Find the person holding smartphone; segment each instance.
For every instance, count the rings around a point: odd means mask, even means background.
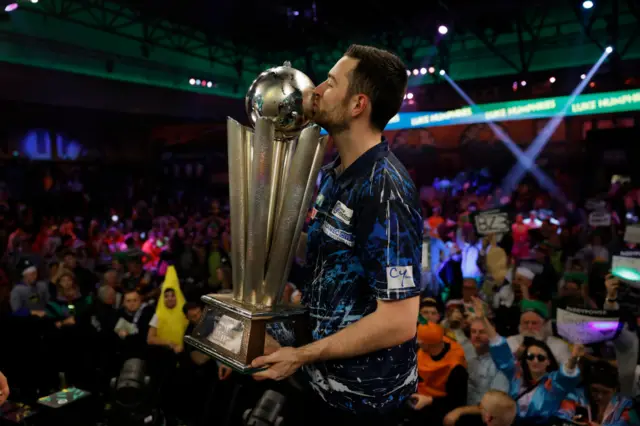
[[[619,386],[617,369],[607,361],[598,360],[588,368],[584,377],[584,385],[570,393],[562,403],[557,417],[577,423],[592,426],[625,426],[631,423],[629,412],[633,404],[631,400],[619,394]]]

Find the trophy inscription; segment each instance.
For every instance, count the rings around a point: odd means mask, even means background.
[[[241,372],[251,372],[251,360],[263,354],[267,322],[286,321],[299,330],[306,314],[302,307],[285,303],[281,300],[323,159],[326,146],[326,138],[320,136],[320,127],[311,124],[305,116],[305,99],[310,99],[314,86],[308,76],[286,64],[267,70],[259,75],[248,90],[245,100],[246,109],[252,128],[243,126],[231,118],[227,120],[231,233],[231,258],[233,289],[232,295],[214,294],[201,297],[206,307],[202,319],[185,341],[201,351]]]

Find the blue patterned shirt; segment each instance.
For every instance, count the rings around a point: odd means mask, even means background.
[[[406,169],[389,149],[388,143],[384,140],[361,156],[341,174],[337,173],[338,159],[324,167],[319,192],[314,205],[308,232],[307,255],[307,266],[313,269],[312,279],[303,290],[303,304],[309,309],[312,337],[314,341],[331,335],[375,311],[378,300],[391,301],[419,296],[423,224],[417,191]],[[417,379],[415,338],[402,344],[355,358],[334,360],[305,366],[303,370],[313,391],[332,406],[359,413],[387,412],[400,406],[416,389]]]

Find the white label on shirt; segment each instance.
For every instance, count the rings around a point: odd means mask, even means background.
[[[388,289],[403,289],[414,288],[415,286],[413,275],[413,266],[391,266],[386,268],[387,278],[387,285]]]
[[[341,242],[351,247],[355,246],[354,245],[354,238],[352,234],[348,232],[338,229],[329,224],[325,222],[322,226],[322,229],[324,233],[333,239]]]
[[[353,210],[350,209],[340,201],[337,201],[331,213],[338,219],[344,223],[348,225],[350,224],[353,214]]]

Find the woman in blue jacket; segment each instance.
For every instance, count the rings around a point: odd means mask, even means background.
[[[510,383],[509,394],[516,402],[518,409],[517,425],[548,424],[550,420],[557,412],[562,401],[566,398],[567,394],[575,389],[580,380],[580,372],[578,368],[578,360],[584,353],[584,346],[575,344],[570,358],[564,365],[559,368],[551,351],[545,343],[534,339],[525,343],[517,352],[516,358],[512,353],[505,338],[498,335],[495,329],[486,318],[482,303],[479,299],[473,301],[476,314],[484,320],[486,329],[490,340],[490,353],[497,368],[504,373]]]

